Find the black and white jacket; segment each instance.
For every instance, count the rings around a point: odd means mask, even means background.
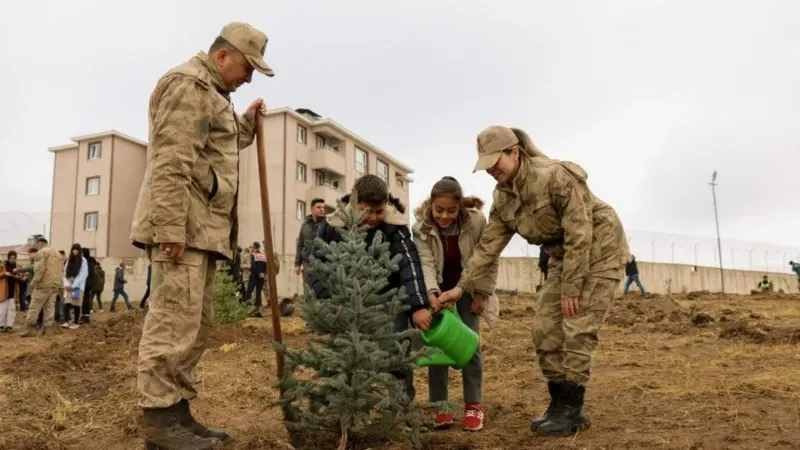
[[[391,197],[385,221],[378,226],[368,231],[366,237],[367,245],[370,245],[377,231],[381,231],[384,236],[384,240],[389,243],[391,256],[400,255],[399,270],[391,274],[389,278],[389,284],[386,289],[398,288],[405,286],[407,297],[404,302],[411,307],[407,314],[412,314],[418,310],[428,307],[427,294],[420,258],[409,228],[407,219],[404,214],[405,208],[398,199]],[[317,236],[327,243],[340,241],[341,237],[337,229],[345,226],[335,213],[328,216],[327,220],[323,222],[318,230]],[[309,272],[309,282],[317,298],[329,298],[330,295],[324,283],[311,272]],[[349,195],[342,198],[343,202],[347,203],[349,199]],[[317,252],[313,252],[318,259],[323,259]]]

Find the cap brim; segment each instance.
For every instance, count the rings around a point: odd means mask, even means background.
[[[274,76],[274,72],[266,63],[263,58],[255,58],[250,56],[246,56],[248,61],[254,68],[254,69],[267,76],[272,77]]]
[[[499,159],[501,152],[497,152],[480,157],[474,167],[473,172],[474,173],[480,170],[487,170],[491,168],[496,164]]]

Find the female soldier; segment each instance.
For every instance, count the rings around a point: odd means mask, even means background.
[[[481,209],[484,203],[476,197],[464,197],[459,183],[453,177],[445,177],[434,184],[429,198],[415,210],[416,223],[413,228],[414,241],[418,249],[429,303],[438,310],[437,295],[455,287],[460,279],[463,267],[475,248],[486,225],[486,218]],[[481,404],[482,384],[482,359],[479,348],[473,358],[462,370],[463,394],[465,405],[461,428],[467,431],[478,431],[483,428],[484,412]],[[457,303],[457,310],[463,322],[473,330],[479,333],[479,318],[485,307],[487,297],[494,294],[497,271],[496,260],[487,275],[476,284],[475,295],[466,294]],[[448,401],[448,367],[429,367],[429,393],[431,402],[436,403]],[[435,417],[434,428],[443,428],[452,425],[454,421],[453,414],[442,410]]]
[[[531,421],[531,429],[543,435],[567,435],[589,427],[590,422],[583,412],[584,394],[598,340],[598,334],[623,275],[623,269],[629,252],[622,224],[615,211],[591,192],[586,182],[587,174],[581,167],[573,163],[550,159],[539,150],[522,130],[493,125],[480,133],[477,140],[478,160],[473,171],[485,170],[497,181],[488,224],[460,279],[458,286],[440,296],[440,304],[451,304],[465,293],[476,292],[476,282],[484,278],[491,264],[495,263],[514,234],[518,233],[532,245],[541,245],[550,256],[548,275],[536,307],[533,338],[541,370],[547,380],[551,401],[544,415]]]

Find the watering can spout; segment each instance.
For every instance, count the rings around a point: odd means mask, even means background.
[[[444,366],[450,367],[458,365],[454,360],[443,353],[435,354],[423,357],[418,360],[418,367]]]

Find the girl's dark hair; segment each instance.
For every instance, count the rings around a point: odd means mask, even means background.
[[[71,246],[71,249],[68,258],[66,271],[65,275],[69,278],[77,277],[80,271],[82,263],[82,249],[80,244],[76,243]],[[72,251],[78,249],[78,255],[74,255]]]
[[[369,174],[362,176],[355,181],[352,191],[356,194],[358,202],[363,202],[372,206],[383,204],[389,202],[389,190],[387,185],[382,179],[375,175]]]
[[[463,192],[459,183],[454,177],[449,176],[445,176],[434,184],[431,191],[430,198],[432,203],[437,197],[448,196],[459,202],[463,199]]]

